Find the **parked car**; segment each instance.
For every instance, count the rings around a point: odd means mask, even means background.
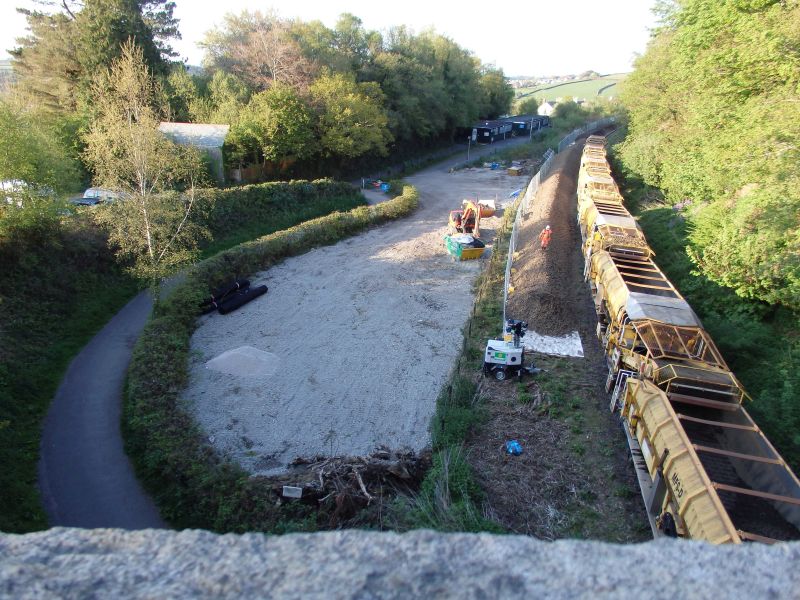
[[[104,202],[111,202],[119,198],[120,194],[112,190],[92,187],[87,189],[80,200],[82,202],[76,202],[76,204],[87,205],[93,205]]]

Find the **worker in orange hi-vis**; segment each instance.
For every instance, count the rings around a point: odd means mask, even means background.
[[[551,228],[548,224],[541,232],[539,235],[539,239],[541,243],[541,248],[546,249],[551,241],[552,232]]]

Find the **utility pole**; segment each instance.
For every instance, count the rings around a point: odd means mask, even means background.
[[[471,136],[468,136],[468,147],[467,158],[467,162],[469,162],[470,158],[470,152],[471,140]]]
[[[533,116],[530,121],[529,142],[532,140],[533,126]]]

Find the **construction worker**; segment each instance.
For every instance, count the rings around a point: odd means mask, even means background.
[[[551,240],[552,232],[550,225],[547,225],[541,232],[539,235],[539,239],[541,243],[541,248],[546,250]]]

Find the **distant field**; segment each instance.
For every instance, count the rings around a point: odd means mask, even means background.
[[[554,100],[559,97],[570,96],[574,98],[591,98],[599,95],[606,96],[615,96],[617,91],[617,83],[625,79],[628,73],[620,73],[607,75],[599,78],[551,85],[547,85],[528,88],[521,88],[517,90],[517,98],[524,98],[533,95],[541,99]]]

